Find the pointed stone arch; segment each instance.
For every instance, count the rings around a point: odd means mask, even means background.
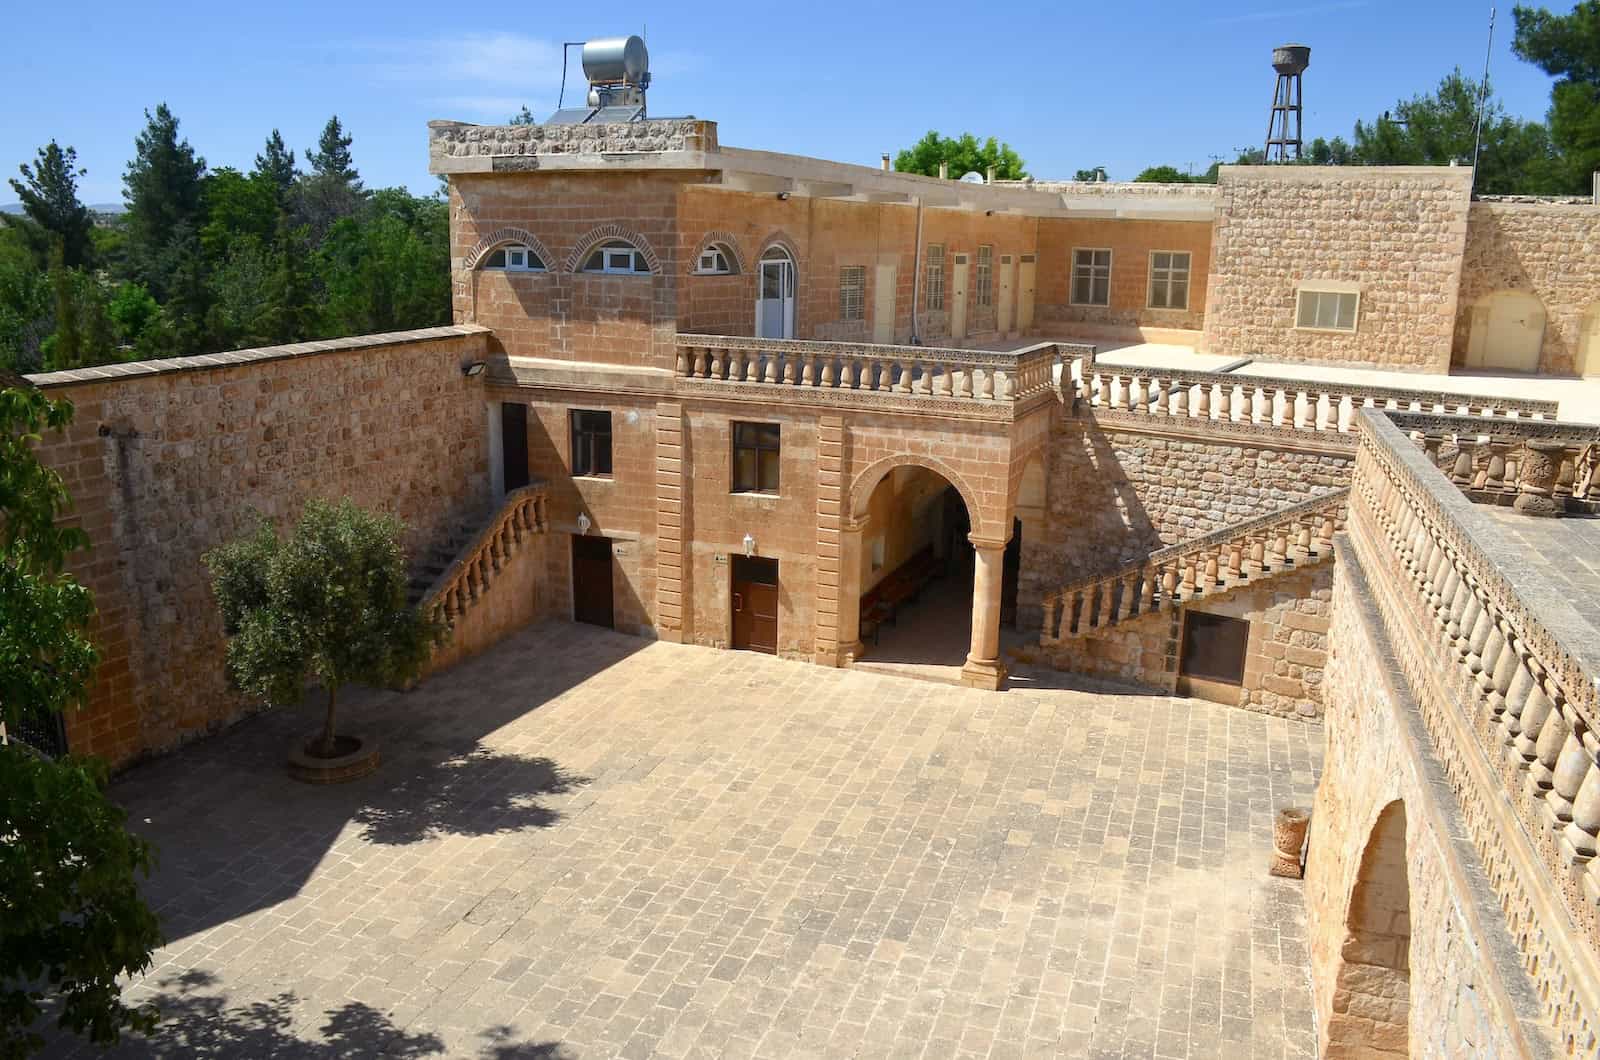
[[[556,266],[552,256],[539,238],[523,228],[507,226],[495,230],[481,237],[463,256],[463,268],[473,271],[490,251],[505,244],[518,243],[528,246],[544,264],[546,271],[554,271]]]
[[[706,234],[698,244],[689,262],[691,272],[696,268],[700,257],[706,250],[714,246],[724,248],[730,256],[730,262],[736,275],[745,275],[748,271],[746,260],[737,238],[731,233],[724,231],[713,231]]]
[[[1375,820],[1362,853],[1346,911],[1345,930],[1323,1056],[1331,1057],[1409,1056],[1411,899],[1409,883],[1406,809],[1403,801],[1397,799],[1384,806]]]
[[[581,237],[563,262],[563,271],[570,274],[578,272],[589,253],[601,243],[616,240],[627,242],[642,253],[652,274],[657,275],[661,274],[661,261],[652,245],[635,230],[617,223],[607,223],[595,227]]]

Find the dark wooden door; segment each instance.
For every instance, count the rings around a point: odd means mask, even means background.
[[[606,627],[614,629],[614,616],[612,586],[612,552],[610,540],[604,537],[574,536],[572,557],[574,605],[574,621]]]
[[[777,654],[778,606],[778,564],[776,560],[756,557],[733,557],[733,648]]]
[[[501,403],[502,462],[505,490],[509,491],[528,485],[530,480],[528,446],[527,405],[519,403]]]

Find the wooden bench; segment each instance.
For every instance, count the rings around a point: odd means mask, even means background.
[[[878,643],[880,626],[885,622],[896,624],[899,609],[903,604],[914,602],[928,582],[943,574],[943,563],[928,545],[883,578],[861,598],[860,627],[862,636],[870,636],[874,644]]]

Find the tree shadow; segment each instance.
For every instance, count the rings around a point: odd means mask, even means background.
[[[445,834],[483,836],[552,826],[562,814],[536,801],[539,796],[565,794],[586,783],[589,778],[569,774],[551,759],[500,753],[479,745],[469,752],[442,759],[420,761],[396,783],[393,773],[386,778],[390,783],[354,812],[352,819],[363,827],[363,839],[386,845],[408,844]]]
[[[577,1060],[578,1053],[559,1042],[516,1041],[516,1028],[506,1025],[498,1025],[481,1032],[480,1037],[487,1040],[480,1054],[483,1060]]]

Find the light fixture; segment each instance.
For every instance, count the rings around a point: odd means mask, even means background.
[[[986,217],[994,215],[995,211],[993,209],[989,209],[984,212]]]
[[[592,524],[591,520],[586,513],[580,513],[576,521],[580,536],[586,535]]]
[[[743,538],[743,544],[746,556],[754,556],[756,547],[756,540],[750,533],[746,533]]]
[[[484,371],[486,366],[486,362],[480,360],[466,363],[461,366],[461,371],[464,377],[471,378],[481,375]]]
[[[786,191],[779,191],[776,196],[779,201],[786,201],[790,199],[790,192]]]

